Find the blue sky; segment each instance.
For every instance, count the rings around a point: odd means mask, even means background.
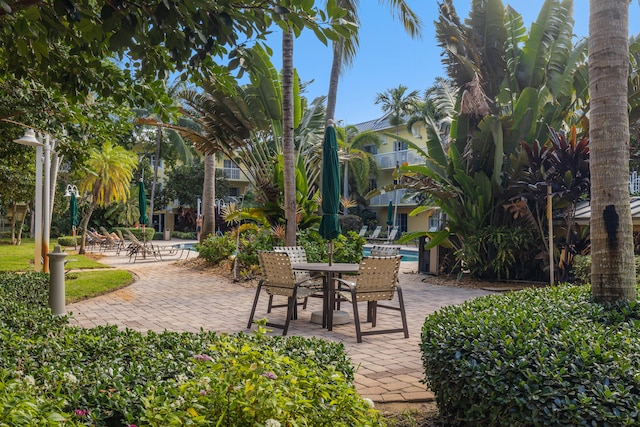
[[[403,84],[411,90],[424,90],[431,86],[436,76],[445,76],[440,60],[441,51],[436,44],[434,22],[438,16],[437,0],[406,0],[423,21],[423,35],[421,40],[412,40],[405,32],[400,22],[392,19],[389,7],[374,0],[360,0],[360,48],[352,67],[344,72],[340,80],[335,118],[353,124],[377,118],[383,114],[379,106],[374,103],[376,94]],[[311,32],[305,30],[299,39],[294,40],[294,65],[303,81],[313,81],[309,86],[306,94],[310,99],[327,94],[331,59],[331,48],[316,40]],[[522,14],[528,29],[537,16],[544,0],[502,1],[505,5],[509,4]],[[574,32],[581,37],[588,35],[588,0],[574,0]],[[640,7],[635,0],[630,4],[630,34],[640,34]],[[281,65],[281,34],[277,32],[270,37],[270,46],[274,49],[273,63],[279,69]],[[471,0],[453,0],[460,18],[467,18]]]

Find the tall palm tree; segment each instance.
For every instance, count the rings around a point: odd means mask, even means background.
[[[296,192],[295,171],[294,122],[293,87],[294,83],[293,78],[293,33],[290,27],[283,31],[282,48],[283,61],[282,80],[282,111],[283,131],[282,140],[284,171],[283,169],[284,187],[285,237],[285,246],[296,246]]]
[[[349,38],[342,38],[332,42],[333,51],[333,55],[328,94],[327,101],[327,106],[326,121],[334,119],[337,97],[338,84],[340,75],[345,68],[351,65],[356,55],[359,44],[358,32],[354,31]],[[406,30],[412,38],[420,37],[422,24],[419,18],[411,9],[404,0],[379,0],[379,3],[386,3],[390,5],[394,19],[397,12]],[[345,9],[347,13],[343,19],[352,22],[358,26],[359,24],[358,10],[359,0],[337,0],[337,6]]]
[[[591,179],[591,248],[592,259],[591,280],[594,299],[599,302],[616,302],[636,299],[636,294],[632,226],[628,185],[629,138],[628,99],[627,88],[629,63],[628,24],[629,0],[590,0],[589,40],[589,66]]]
[[[79,254],[85,254],[86,232],[90,218],[96,207],[103,207],[115,201],[126,201],[129,195],[131,181],[133,177],[133,170],[137,162],[136,155],[120,146],[114,146],[108,141],[98,148],[90,148],[89,157],[85,165],[86,172],[79,182],[79,191],[84,192],[89,192],[91,199],[89,207],[81,223],[82,233],[82,239]]]
[[[396,136],[398,134],[399,125],[403,122],[405,117],[410,116],[415,112],[419,101],[419,91],[415,90],[407,93],[408,87],[401,84],[396,88],[392,88],[376,95],[375,104],[381,104],[382,111],[390,114],[389,119],[389,123],[395,127]]]

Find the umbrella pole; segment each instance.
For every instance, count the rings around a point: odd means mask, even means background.
[[[329,246],[329,265],[330,267],[333,263],[333,251],[334,247],[333,242],[331,239],[328,244]]]

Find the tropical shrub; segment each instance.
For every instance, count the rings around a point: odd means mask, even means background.
[[[197,237],[197,233],[195,232],[191,232],[171,231],[171,236],[176,238],[181,239],[195,240]]]
[[[193,379],[167,383],[164,387],[152,388],[150,395],[143,399],[142,421],[153,427],[163,427],[169,425],[192,425],[196,426],[223,425],[243,426],[266,425],[322,425],[339,426],[380,425],[379,415],[356,393],[354,388],[345,377],[331,366],[318,366],[316,361],[290,357],[287,352],[264,345],[264,330],[261,326],[255,340],[247,341],[228,336],[221,337],[202,353],[194,356],[197,363]]]
[[[315,339],[266,337],[261,327],[252,335],[242,334],[223,336],[203,331],[199,333],[153,332],[141,333],[131,330],[120,330],[115,326],[104,326],[88,329],[69,326],[66,316],[53,316],[47,306],[48,275],[40,273],[21,274],[0,274],[0,352],[0,420],[14,426],[42,426],[63,425],[56,421],[64,417],[66,426],[87,425],[102,427],[137,425],[150,414],[156,414],[167,422],[159,425],[176,425],[167,421],[167,396],[174,397],[173,404],[190,413],[189,408],[180,404],[194,397],[185,385],[206,384],[217,391],[252,373],[250,364],[243,366],[245,361],[255,359],[262,369],[272,369],[286,385],[286,396],[277,396],[277,402],[285,402],[289,397],[297,404],[314,408],[312,413],[300,415],[293,409],[286,410],[289,417],[332,420],[338,425],[374,425],[377,415],[368,409],[353,387],[353,368],[342,344]],[[265,403],[272,401],[272,396],[264,394],[275,384],[267,382],[264,388],[246,390],[248,395],[266,406],[255,406],[250,399],[233,401],[233,407],[244,414],[256,413],[272,416],[274,409]],[[213,417],[213,409],[234,392],[241,393],[244,388],[218,396],[201,396],[212,408],[193,407],[200,414]],[[296,384],[286,369],[304,379]],[[204,363],[202,354],[213,358],[213,363]],[[311,401],[299,402],[295,396],[307,396]],[[193,418],[187,422],[202,423],[201,418]],[[317,394],[308,394],[312,385]],[[186,415],[176,411],[175,417]]]
[[[447,425],[517,426],[536,425],[564,426],[571,425],[606,425],[611,426],[636,425],[639,416],[640,398],[640,367],[637,362],[637,355],[640,351],[640,304],[633,302],[606,306],[594,303],[589,287],[565,285],[483,297],[455,306],[446,307],[426,318],[422,331],[421,350],[427,385],[435,394],[440,413]]]
[[[366,240],[353,231],[349,231],[346,236],[343,233],[333,240],[334,248],[333,262],[357,263],[362,259],[363,249]],[[306,251],[308,262],[328,262],[329,258],[327,241],[321,237],[316,230],[308,229],[299,232],[297,236],[298,245],[304,247]]]
[[[349,231],[353,231],[358,232],[362,226],[363,222],[362,218],[356,215],[340,215],[339,220],[340,226],[343,234],[347,234]]]
[[[68,246],[66,247],[72,246],[76,246],[80,241],[80,236],[76,236],[75,238],[72,236],[62,236],[58,238],[58,244],[62,246]]]
[[[230,257],[236,249],[236,245],[235,241],[231,235],[228,233],[222,236],[216,236],[210,235],[201,243],[194,245],[199,254],[199,257],[204,259],[208,262],[215,265]]]
[[[475,234],[467,237],[464,246],[456,252],[456,256],[470,272],[473,277],[481,278],[486,280],[521,279],[534,276],[539,269],[535,260],[535,251],[540,246],[535,243],[536,236],[531,228],[517,227],[487,227],[480,230]]]

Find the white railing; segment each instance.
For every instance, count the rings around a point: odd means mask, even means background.
[[[396,151],[388,153],[379,154],[375,155],[377,161],[381,169],[392,169],[398,166],[402,166],[405,162],[409,165],[413,165],[420,164],[424,163],[424,158],[415,151],[413,150],[405,150],[401,151]]]
[[[630,194],[635,195],[636,195],[640,194],[640,176],[639,176],[637,171],[633,171],[630,176],[629,181],[629,188]]]
[[[410,201],[403,201],[403,198],[406,193],[406,189],[401,189],[388,192],[384,193],[374,197],[369,200],[369,206],[387,206],[390,200],[394,205],[405,205],[408,203],[414,203]]]

